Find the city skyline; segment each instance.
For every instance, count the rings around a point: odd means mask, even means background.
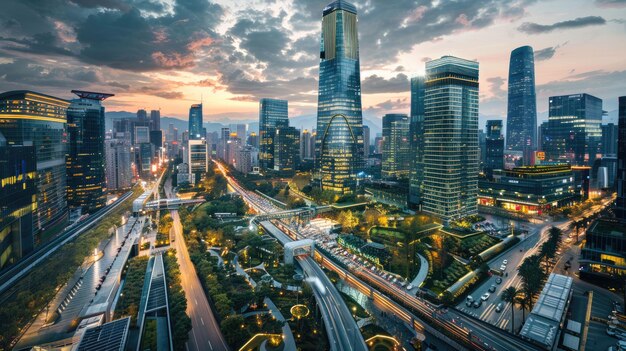
[[[140,108],[161,108],[162,115],[185,119],[190,104],[205,101],[205,121],[254,119],[257,101],[269,90],[275,97],[290,100],[290,116],[314,116],[317,84],[317,54],[321,29],[319,11],[327,4],[323,1],[263,4],[244,4],[236,9],[231,2],[224,0],[217,3],[192,2],[187,4],[168,1],[148,9],[146,3],[105,2],[50,3],[63,10],[9,2],[1,16],[0,75],[5,79],[6,91],[40,84],[44,93],[69,99],[68,88],[111,91],[119,97],[107,103],[107,111],[134,111]],[[437,7],[397,4],[390,8],[377,3],[355,4],[361,15],[359,22],[373,28],[386,26],[386,33],[367,28],[360,33],[364,117],[380,119],[386,113],[409,113],[409,78],[420,71],[425,59],[449,54],[481,61],[481,126],[485,119],[506,117],[506,90],[510,50],[529,44],[535,51],[538,117],[540,122],[547,118],[547,96],[572,94],[584,90],[607,101],[607,111],[617,111],[617,90],[625,85],[626,68],[619,58],[623,57],[624,27],[623,4],[611,1],[580,2],[569,7],[567,14],[561,11],[563,2],[531,2],[527,4],[460,4],[453,7],[441,2]],[[98,26],[123,21],[128,24],[105,33],[96,33]],[[23,14],[34,14],[45,18],[38,25],[28,26]],[[178,32],[174,33],[174,22],[194,12]],[[136,44],[138,50],[125,53],[118,50]],[[427,33],[420,28],[430,24],[436,27]],[[126,33],[136,27],[142,29],[130,37]],[[189,35],[178,43],[175,39],[183,32]],[[99,34],[106,39],[93,46]],[[390,20],[402,25],[389,26]],[[138,44],[147,41],[155,45]]]

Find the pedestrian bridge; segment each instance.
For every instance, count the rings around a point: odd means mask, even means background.
[[[313,250],[314,246],[314,241],[310,239],[301,240],[289,242],[284,245],[284,258],[285,264],[293,264],[294,258],[301,256],[308,256],[312,255]]]
[[[170,210],[174,210],[179,208],[184,205],[193,205],[203,203],[206,201],[203,199],[181,199],[175,198],[177,199],[161,199],[147,202],[144,207],[145,211]]]

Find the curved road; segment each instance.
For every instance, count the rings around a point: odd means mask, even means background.
[[[177,210],[170,210],[173,221],[173,227],[175,238],[172,246],[176,249],[178,262],[180,266],[181,276],[181,282],[187,301],[187,313],[191,319],[192,329],[189,334],[189,339],[186,346],[188,351],[216,350],[221,351],[229,350],[220,329],[200,282],[193,264],[190,259],[188,251],[182,233],[182,226],[179,215]],[[171,178],[168,178],[165,183],[164,190],[168,198],[173,198],[171,192]]]

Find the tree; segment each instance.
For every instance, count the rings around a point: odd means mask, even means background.
[[[337,220],[342,226],[342,231],[347,232],[351,232],[354,228],[359,222],[359,218],[354,215],[352,211],[348,210],[346,211],[341,211],[338,215]]]
[[[541,256],[546,259],[545,260],[546,268],[546,272],[549,272],[549,261],[553,258],[555,257],[555,248],[550,241],[546,241],[541,245],[540,250],[540,256]]]
[[[541,257],[537,255],[533,255],[526,258],[518,268],[518,271],[521,278],[524,290],[529,294],[529,300],[532,305],[532,296],[539,292],[542,286],[542,283],[546,275],[545,274],[541,267]]]
[[[514,286],[510,286],[503,291],[501,295],[501,300],[505,301],[503,302],[511,303],[511,332],[515,334],[514,321],[514,315],[515,303],[516,303],[519,292],[519,290]]]
[[[575,230],[576,238],[576,243],[578,243],[579,239],[579,230],[584,227],[584,223],[583,220],[579,220],[575,221],[572,221],[569,226],[570,229],[574,229]]]
[[[529,300],[530,294],[529,294],[522,289],[520,292],[519,296],[517,298],[516,302],[522,311],[523,313],[523,321],[525,321],[525,311],[531,307],[531,301]]]
[[[239,315],[233,315],[225,318],[221,323],[221,329],[228,344],[229,345],[239,345],[246,341],[249,338],[247,330],[241,326],[245,326],[245,320],[243,316]]]

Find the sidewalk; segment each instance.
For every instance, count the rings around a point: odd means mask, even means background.
[[[420,269],[418,273],[411,283],[414,287],[419,287],[423,282],[426,278],[428,274],[428,269],[429,267],[428,262],[423,256],[418,254],[418,256],[420,260]]]
[[[266,297],[264,298],[264,302],[270,310],[273,316],[279,321],[284,323],[282,328],[282,332],[284,337],[284,350],[297,350],[294,338],[291,330],[283,315],[277,307],[272,301],[272,300]]]

